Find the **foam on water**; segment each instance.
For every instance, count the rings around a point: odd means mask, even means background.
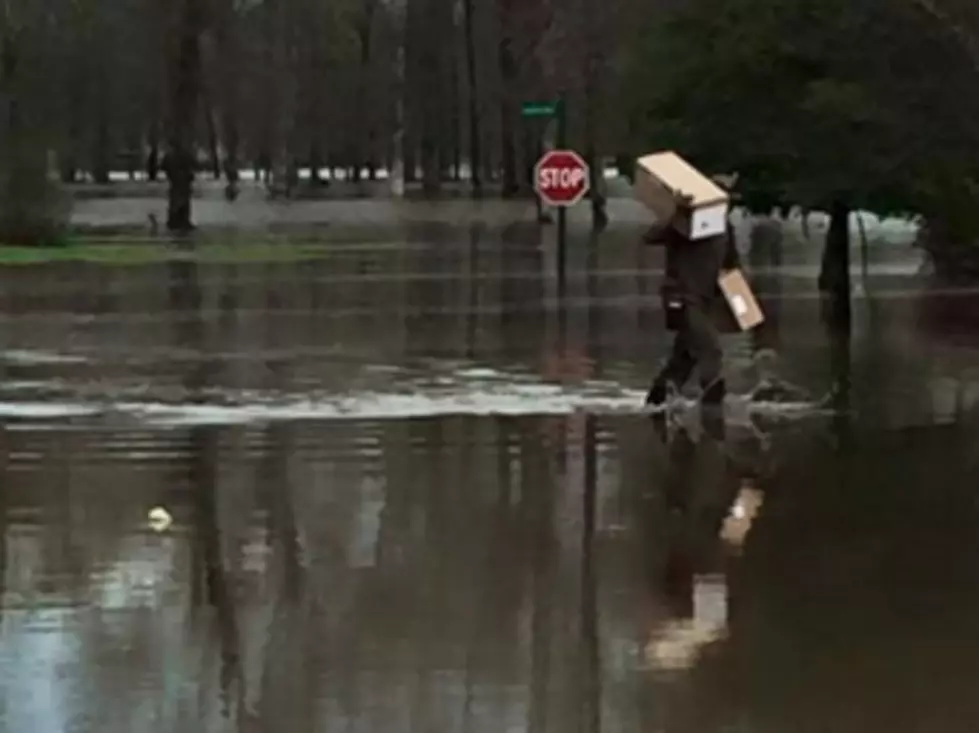
[[[93,416],[100,414],[103,410],[100,405],[59,401],[47,402],[5,402],[0,402],[0,419],[39,420],[46,420]]]
[[[16,350],[12,349],[0,351],[0,360],[7,363],[27,366],[32,365],[59,364],[79,364],[87,361],[84,357],[47,351],[23,350]]]
[[[63,401],[39,402],[0,402],[0,417],[22,421],[41,421],[76,417],[115,416],[133,419],[145,424],[159,426],[228,425],[299,420],[365,420],[398,419],[458,415],[482,416],[565,415],[583,411],[595,414],[644,414],[652,411],[643,406],[644,391],[621,389],[615,394],[566,389],[556,385],[504,385],[496,389],[488,388],[406,393],[367,392],[286,400],[275,400],[229,405],[125,401],[96,403]],[[730,396],[726,405],[728,421],[743,422],[755,415],[790,418],[824,412],[812,402],[770,403],[752,402],[747,396]],[[677,412],[689,412],[697,408],[696,401],[678,397],[666,409]]]

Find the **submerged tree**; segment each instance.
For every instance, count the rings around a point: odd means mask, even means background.
[[[201,91],[201,35],[204,23],[203,0],[180,0],[175,21],[175,39],[170,74],[169,144],[164,168],[169,181],[167,228],[174,232],[187,232],[193,228],[191,217],[191,202],[195,163],[195,131]]]

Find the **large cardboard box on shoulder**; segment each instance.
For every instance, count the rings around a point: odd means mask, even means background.
[[[669,219],[674,216],[677,195],[689,197],[691,208],[690,215],[675,223],[679,231],[688,238],[694,240],[722,234],[726,231],[730,198],[727,192],[707,176],[703,174],[674,152],[665,151],[638,157],[636,164],[634,190],[638,199],[655,213],[659,220]]]

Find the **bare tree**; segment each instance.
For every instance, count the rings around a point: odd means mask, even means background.
[[[191,203],[195,163],[194,147],[196,122],[201,90],[201,58],[200,37],[204,27],[204,15],[203,0],[180,0],[176,22],[176,44],[170,69],[171,96],[169,128],[169,145],[164,168],[169,180],[167,226],[172,232],[184,233],[193,229]]]
[[[517,75],[517,64],[514,51],[516,29],[514,25],[515,0],[497,0],[499,31],[497,53],[500,78],[500,126],[501,158],[504,196],[510,196],[516,193],[519,187],[516,165],[515,121],[515,105],[513,96]]]
[[[478,76],[476,62],[476,46],[474,30],[474,13],[473,0],[463,0],[465,37],[465,54],[468,90],[468,105],[469,165],[473,196],[478,197],[482,195],[481,160],[481,128],[479,122],[479,93]]]
[[[357,119],[360,123],[355,133],[354,162],[354,181],[359,180],[362,166],[373,156],[373,152],[375,132],[373,108],[368,106],[373,56],[373,41],[376,15],[378,7],[378,0],[361,0],[360,16],[356,22],[356,31],[360,48],[359,58],[360,64],[357,81],[356,96]]]
[[[240,133],[238,117],[240,113],[240,95],[239,91],[243,60],[239,51],[240,33],[238,14],[234,0],[223,0],[218,4],[213,31],[215,36],[215,42],[220,92],[220,124],[223,136],[224,152],[223,171],[227,182],[226,195],[230,200],[236,198],[240,172]]]

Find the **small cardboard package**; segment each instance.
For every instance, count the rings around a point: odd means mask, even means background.
[[[689,239],[698,239],[723,234],[726,229],[730,198],[726,191],[671,150],[643,156],[637,159],[634,188],[637,198],[655,213],[660,221],[674,217],[677,196],[688,196],[691,203],[691,215],[675,223],[678,230]]]
[[[764,322],[764,315],[741,269],[732,269],[722,272],[718,280],[718,284],[734,318],[739,328],[743,331],[749,330]]]

